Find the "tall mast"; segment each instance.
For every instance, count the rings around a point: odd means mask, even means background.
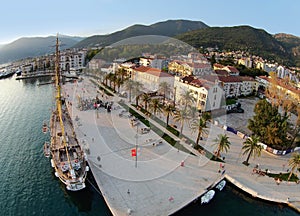
[[[61,79],[60,68],[60,60],[59,43],[58,36],[57,34],[56,43],[56,50],[55,69],[55,74],[56,80],[55,78],[56,88],[57,92],[56,99],[57,110],[59,118],[61,128],[63,145],[64,145],[67,157],[68,162],[70,167],[70,169],[72,169],[72,165],[70,159],[68,149],[68,144],[67,144],[65,131],[62,116],[62,110],[61,91]]]

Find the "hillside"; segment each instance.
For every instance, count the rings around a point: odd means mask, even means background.
[[[281,33],[279,34],[275,34],[274,37],[279,41],[283,43],[285,47],[287,47],[291,52],[296,65],[300,66],[300,37],[297,37],[293,35]]]
[[[247,51],[252,54],[262,56],[262,57],[270,60],[274,60],[289,66],[295,65],[295,60],[292,56],[292,49],[295,45],[292,44],[288,41],[284,43],[265,31],[261,29],[256,29],[252,27],[248,26],[236,26],[234,27],[214,27],[197,30],[179,35],[176,38],[185,42],[197,48],[204,47],[204,48],[211,47],[217,47],[221,50],[240,50]]]
[[[107,35],[97,35],[89,37],[83,40],[74,46],[74,47],[78,48],[89,47],[97,45],[101,46],[110,45],[121,40],[136,36],[147,35],[157,35],[173,37],[179,34],[190,31],[203,28],[207,28],[208,26],[202,22],[198,21],[180,20],[167,20],[169,21],[160,22],[153,24],[149,26],[143,25],[134,25],[127,28],[123,30]]]
[[[53,53],[54,51],[54,47],[56,39],[56,36],[49,36],[47,37],[27,37],[21,38],[9,44],[1,46],[0,49],[0,63],[4,63],[17,60],[20,59],[30,57],[34,57],[44,55],[48,53]],[[61,36],[60,35],[60,40],[62,45],[62,49],[70,48],[81,40],[83,39],[79,37]]]

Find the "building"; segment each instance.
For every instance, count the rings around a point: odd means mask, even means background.
[[[245,66],[249,68],[252,68],[253,67],[253,63],[251,58],[249,57],[243,57],[237,60],[239,61],[237,63]]]
[[[212,71],[211,65],[208,63],[187,62],[185,62],[187,61],[172,60],[174,61],[169,62],[168,67],[169,71],[174,73],[180,76],[195,76],[200,77],[211,73]]]
[[[85,56],[86,52],[84,51],[65,50],[60,53],[60,66],[62,70],[62,71],[66,71],[70,72],[70,69],[77,70],[82,69],[84,66]]]
[[[219,70],[223,70],[227,71],[230,76],[239,76],[239,71],[233,66],[225,66],[217,63],[216,62],[213,66],[214,71]]]
[[[262,76],[258,76],[260,77],[256,77],[256,79],[258,83],[258,87],[262,86],[265,90],[266,89],[271,85],[276,85],[276,87],[280,90],[284,92],[285,97],[297,102],[299,105],[300,101],[300,90],[287,83],[282,79],[278,79],[274,82],[273,83],[270,77]]]
[[[160,70],[160,69],[142,66],[139,67],[133,68],[132,69],[131,80],[137,81],[143,84],[145,92],[154,92],[158,91],[160,83],[164,82],[168,83],[171,88],[174,84],[174,76]],[[168,98],[170,96],[166,95],[167,99]]]
[[[185,92],[190,91],[191,91],[193,96],[194,96],[196,102],[195,103],[196,108],[201,112],[210,111],[217,109],[220,109],[222,105],[222,99],[224,98],[224,94],[223,90],[218,83],[219,82],[213,82],[195,77],[193,76],[188,76],[182,77],[176,76],[174,82],[174,91],[173,95],[176,104],[180,104],[181,97]]]

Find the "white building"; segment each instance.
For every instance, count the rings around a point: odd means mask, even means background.
[[[78,70],[84,67],[85,53],[85,51],[79,51],[67,50],[60,53],[60,66],[63,71],[70,71],[70,69],[77,70]]]
[[[181,99],[181,95],[188,91],[191,91],[195,99],[195,105],[198,110],[202,112],[209,111],[217,109],[220,109],[222,106],[222,101],[224,97],[224,93],[223,90],[218,83],[219,82],[212,82],[207,80],[201,79],[199,79],[193,76],[189,76],[183,77],[176,76],[175,79],[174,84],[174,88],[175,90],[173,96],[175,99],[176,104],[178,104]]]
[[[166,72],[162,72],[160,69],[147,67],[143,66],[141,66],[133,69],[132,70],[132,74],[131,76],[132,80],[137,81],[143,84],[146,92],[154,92],[158,91],[160,83],[164,82],[169,83],[170,87],[174,86],[174,77]]]

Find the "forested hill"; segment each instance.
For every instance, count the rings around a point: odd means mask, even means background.
[[[257,55],[269,60],[273,60],[288,66],[294,66],[297,62],[297,56],[293,55],[292,51],[296,45],[291,43],[291,41],[283,41],[261,29],[257,29],[249,26],[236,26],[234,27],[213,27],[201,29],[181,34],[176,37],[176,38],[185,42],[197,48],[204,47],[204,48],[211,47],[217,47],[221,50],[227,50],[225,51],[234,50],[240,50],[247,51],[252,54]]]
[[[132,37],[144,35],[156,35],[173,37],[182,33],[192,31],[198,29],[205,28],[209,27],[201,21],[177,20],[169,20],[167,21],[159,22],[148,26],[144,25],[139,25],[139,24],[131,26],[123,30],[119,31],[106,35],[95,35],[87,38],[81,41],[73,47],[80,48],[85,48],[95,46],[95,45],[104,46],[110,45],[121,40],[126,39]]]

